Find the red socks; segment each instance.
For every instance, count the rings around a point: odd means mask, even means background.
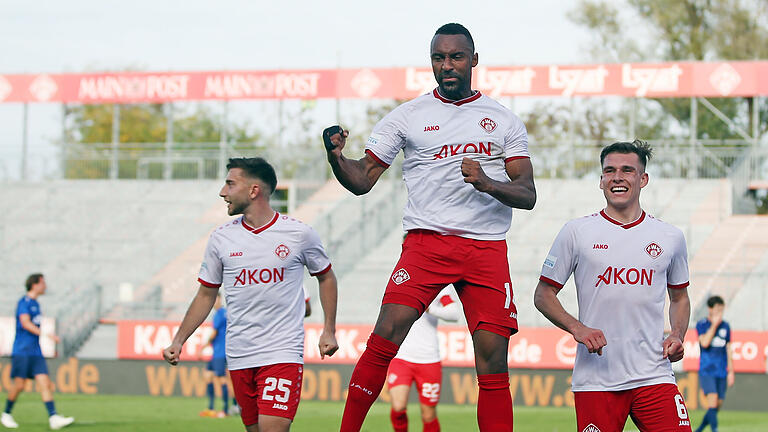
[[[440,426],[439,422],[437,418],[436,418],[431,422],[427,423],[423,423],[423,432],[440,432]]]
[[[390,412],[390,417],[394,432],[408,432],[408,422],[407,411],[396,411],[392,408]]]
[[[496,374],[478,375],[479,391],[477,406],[477,419],[480,432],[513,432],[513,413],[508,372]]]
[[[385,382],[388,366],[392,359],[397,353],[399,346],[390,341],[372,333],[368,340],[366,349],[359,359],[351,376],[347,398],[341,424],[340,432],[359,432],[369,409],[380,393]]]

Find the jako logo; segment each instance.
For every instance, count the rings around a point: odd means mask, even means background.
[[[599,286],[601,282],[606,284],[620,284],[637,285],[637,284],[650,286],[652,283],[654,269],[621,268],[608,266],[602,274],[597,276],[597,280],[595,287]]]
[[[593,245],[593,249],[601,249],[606,250],[608,249],[608,245],[606,244],[597,244],[597,243]]]
[[[240,252],[231,252],[229,256],[231,257],[242,256],[243,256],[243,252],[239,251]]]
[[[410,279],[410,276],[407,271],[403,268],[402,268],[398,270],[393,274],[392,279],[395,284],[399,285],[406,281]]]
[[[425,126],[424,131],[424,132],[439,131],[439,125],[435,125],[431,126]]]

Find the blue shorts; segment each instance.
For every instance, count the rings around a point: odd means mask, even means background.
[[[226,375],[226,357],[219,357],[217,358],[213,358],[208,362],[206,370],[213,371],[216,376],[221,377]]]
[[[699,376],[700,386],[705,395],[713,393],[717,393],[719,399],[724,400],[726,392],[727,386],[727,378],[723,377],[724,378],[709,376]]]
[[[10,374],[11,378],[19,378],[32,379],[37,375],[43,374],[47,375],[49,374],[46,361],[43,356],[11,356],[11,372]]]

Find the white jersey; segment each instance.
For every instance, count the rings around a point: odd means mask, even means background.
[[[426,364],[439,362],[441,360],[437,330],[438,319],[449,321],[458,321],[461,311],[452,288],[446,287],[440,292],[420,318],[414,322],[405,339],[401,345],[395,358],[398,358],[413,363]]]
[[[664,322],[664,308],[668,288],[678,289],[687,287],[689,282],[686,244],[682,232],[675,227],[642,213],[638,220],[628,224],[622,224],[602,212],[572,220],[561,229],[542,267],[541,280],[558,288],[562,287],[573,272],[579,307],[579,321],[589,327],[603,330],[607,343],[600,355],[589,353],[584,344],[578,344],[572,380],[572,391],[616,391],[663,383],[675,383],[670,361],[663,358]]]
[[[322,274],[330,270],[331,265],[317,233],[309,226],[293,218],[275,213],[274,218],[267,224],[259,228],[252,228],[245,223],[242,217],[221,226],[211,234],[199,275],[199,282],[207,287],[224,287],[227,307],[227,337],[226,352],[228,369],[235,370],[280,363],[303,363],[304,337],[305,294],[302,285],[305,265],[313,277]]]
[[[479,161],[487,176],[498,181],[509,181],[505,168],[505,161],[529,157],[527,133],[523,122],[509,110],[494,100],[478,92],[469,98],[458,101],[450,101],[441,97],[435,89],[432,93],[421,96],[399,106],[382,119],[374,128],[366,145],[366,152],[384,166],[389,166],[402,148],[404,153],[403,174],[408,193],[408,199],[404,212],[403,225],[405,230],[423,229],[480,240],[504,240],[510,226],[513,210],[488,194],[477,191],[471,184],[465,182],[460,168],[464,156]]]

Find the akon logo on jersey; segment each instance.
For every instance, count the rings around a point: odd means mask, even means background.
[[[283,282],[284,278],[285,267],[279,269],[275,268],[269,269],[242,269],[238,275],[233,286],[242,286],[263,283]]]
[[[599,286],[601,282],[605,284],[644,285],[651,286],[654,270],[652,269],[644,269],[617,267],[608,266],[602,274],[597,276],[597,280],[595,287]]]
[[[489,156],[491,156],[491,148],[494,142],[478,142],[477,144],[473,143],[450,145],[443,145],[438,153],[434,155],[433,160],[441,159],[460,154],[473,153],[484,153]]]

